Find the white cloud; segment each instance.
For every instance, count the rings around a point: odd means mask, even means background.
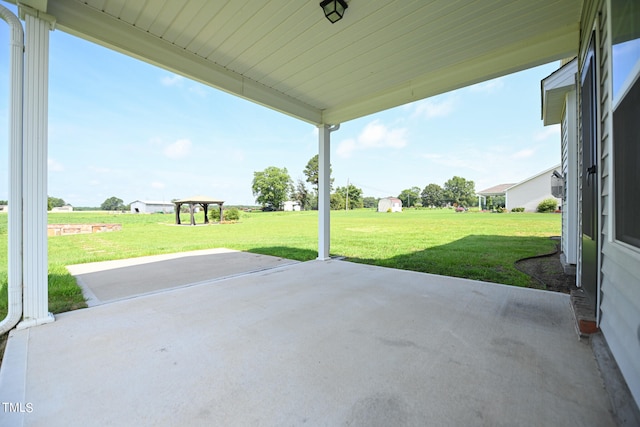
[[[173,75],[163,77],[160,82],[165,86],[180,86],[185,78],[183,77],[175,74],[171,74]]]
[[[100,174],[112,173],[113,171],[112,169],[104,167],[88,166],[89,170],[95,173],[102,173]]]
[[[404,148],[407,144],[407,128],[398,128],[392,129],[380,123],[378,119],[366,125],[356,139],[351,139],[343,140],[339,145],[337,149],[337,154],[342,157],[349,157],[355,150],[364,150],[374,148]]]
[[[189,139],[180,139],[167,146],[163,151],[165,156],[171,159],[176,159],[183,158],[190,154],[192,144]]]
[[[456,100],[454,97],[450,96],[443,99],[429,99],[417,102],[413,104],[414,110],[413,115],[412,113],[411,118],[422,117],[429,119],[448,116],[454,111]]]
[[[227,152],[226,157],[230,160],[234,161],[235,162],[242,162],[246,159],[245,151],[240,149],[228,149]]]
[[[191,85],[188,90],[189,92],[201,97],[206,97],[207,93],[207,91],[205,87],[201,85]]]
[[[559,140],[560,136],[560,125],[548,126],[534,135],[534,140],[539,141],[546,140],[553,137]]]
[[[485,82],[479,83],[469,87],[470,90],[474,92],[480,92],[485,93],[492,94],[500,90],[504,87],[504,78],[498,78]]]
[[[516,159],[523,159],[531,157],[536,153],[536,150],[535,150],[531,148],[527,148],[519,151],[511,155],[511,158]]]
[[[62,164],[51,158],[49,158],[48,161],[48,170],[51,172],[60,172],[64,171],[64,167]]]
[[[157,189],[163,189],[165,188],[165,184],[161,182],[152,182],[151,185],[152,188]]]

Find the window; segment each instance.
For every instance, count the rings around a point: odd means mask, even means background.
[[[613,135],[615,200],[615,238],[640,249],[640,184],[640,104],[640,3],[636,0],[611,0],[612,38]]]

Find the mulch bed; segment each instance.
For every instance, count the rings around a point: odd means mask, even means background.
[[[575,274],[566,274],[560,261],[559,242],[555,252],[546,255],[523,259],[516,262],[515,267],[524,273],[532,277],[534,281],[538,284],[537,288],[552,291],[569,294],[572,289],[576,289],[576,278]]]

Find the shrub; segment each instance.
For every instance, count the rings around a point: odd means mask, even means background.
[[[225,221],[235,221],[239,220],[240,214],[239,210],[236,208],[232,208],[228,209],[224,209],[224,217]]]
[[[223,209],[224,215],[224,221],[235,221],[239,220],[240,214],[239,210],[236,208],[231,208],[227,209]],[[220,221],[220,211],[219,207],[214,207],[209,212],[209,216],[211,221],[216,222]]]
[[[542,213],[555,212],[558,206],[557,200],[553,198],[549,198],[540,202],[538,206],[537,207],[537,212]]]
[[[211,208],[209,212],[209,216],[210,220],[214,222],[218,222],[220,219],[220,211],[219,207],[214,207],[216,208]]]
[[[512,208],[511,212],[524,212],[525,210],[525,208],[523,207],[514,207],[516,208]]]

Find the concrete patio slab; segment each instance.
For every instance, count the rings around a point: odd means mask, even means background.
[[[195,284],[205,281],[230,277],[234,275],[249,273],[298,262],[282,258],[221,248],[142,257],[67,266],[68,271],[74,276],[82,289],[88,305],[92,306],[120,299],[151,293],[170,288]]]
[[[128,426],[295,425],[328,426],[521,425],[614,426],[607,396],[590,346],[576,339],[567,295],[330,260],[298,263],[109,303],[56,316],[57,322],[11,333],[0,375],[0,399],[30,410],[0,413],[2,426],[78,426],[107,425]]]

